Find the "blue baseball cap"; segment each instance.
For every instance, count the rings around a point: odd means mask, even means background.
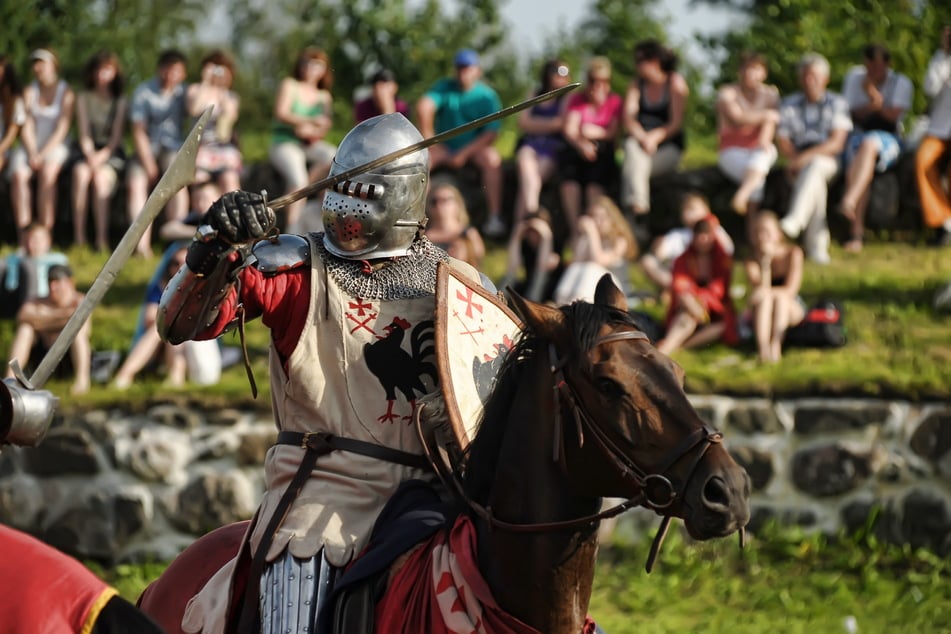
[[[455,54],[454,63],[456,67],[478,66],[480,62],[479,56],[473,49],[461,49]]]

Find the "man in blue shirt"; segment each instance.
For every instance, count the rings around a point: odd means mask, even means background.
[[[482,71],[478,54],[470,49],[462,49],[454,56],[455,77],[438,80],[420,99],[416,107],[420,133],[427,138],[500,110],[501,102],[496,92],[481,80]],[[486,194],[488,216],[482,230],[487,237],[500,238],[505,236],[507,229],[501,217],[503,182],[501,156],[493,145],[502,124],[496,121],[481,128],[467,132],[430,148],[430,164],[432,170],[442,166],[458,169],[471,162],[479,169]]]
[[[156,185],[160,177],[180,148],[184,138],[186,64],[184,55],[175,50],[169,50],[162,53],[159,58],[156,76],[140,84],[133,93],[130,109],[133,142],[135,151],[134,160],[130,163],[128,177],[128,211],[131,222],[141,210],[147,198],[149,190]],[[166,207],[167,218],[177,220],[184,218],[188,211],[188,192],[183,189],[176,194]],[[138,246],[138,251],[142,256],[151,257],[151,230],[143,235]]]

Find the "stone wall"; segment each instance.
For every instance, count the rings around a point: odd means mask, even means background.
[[[159,403],[133,414],[112,410],[98,410],[61,416],[40,448],[5,448],[0,455],[0,521],[28,531],[68,552],[108,563],[149,559],[168,560],[203,532],[251,516],[262,491],[262,460],[276,433],[267,412],[202,407],[192,404]],[[884,539],[951,554],[951,403],[918,404],[898,401],[825,399],[776,401],[695,395],[692,400],[703,416],[726,434],[727,447],[750,473],[754,487],[752,531],[769,518],[823,532],[863,527],[873,507],[881,508],[875,531]],[[621,517],[617,527],[621,535],[657,525],[652,512],[634,511]]]

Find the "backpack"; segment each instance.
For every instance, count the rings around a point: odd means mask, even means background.
[[[809,347],[840,347],[845,345],[847,340],[844,322],[843,310],[840,304],[833,300],[821,299],[808,309],[804,318],[800,323],[788,329],[783,343],[788,346]]]

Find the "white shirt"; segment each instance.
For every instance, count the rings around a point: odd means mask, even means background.
[[[901,130],[901,117],[911,108],[913,99],[913,85],[909,78],[903,74],[888,70],[884,82],[876,86],[883,96],[883,107],[902,108],[902,114],[898,119],[898,130]],[[843,94],[851,111],[861,108],[869,104],[869,99],[863,85],[867,75],[867,69],[863,66],[855,66],[848,71],[843,82]]]
[[[926,70],[924,81],[924,91],[931,99],[929,114],[930,118],[927,134],[944,140],[951,140],[951,54],[939,49],[932,57]]]
[[[686,251],[693,239],[693,231],[689,228],[682,227],[672,229],[665,233],[656,244],[653,253],[661,262],[670,263]],[[734,251],[734,246],[731,238],[724,228],[719,225],[715,229],[715,234],[721,245],[728,254],[732,255]]]

